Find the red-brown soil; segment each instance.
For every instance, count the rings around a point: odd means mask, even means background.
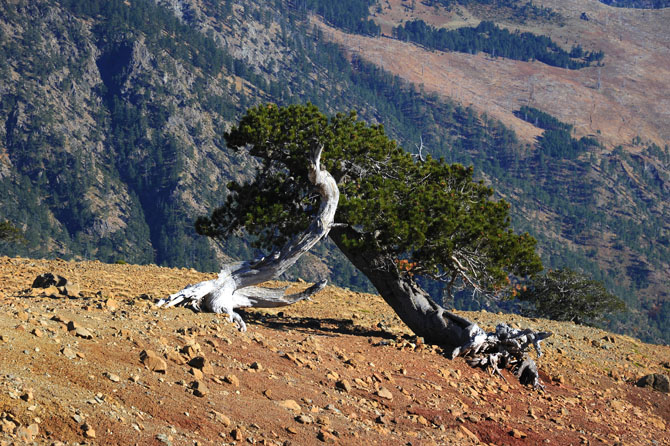
[[[538,392],[523,386],[506,371],[507,382],[467,365],[462,359],[448,360],[439,350],[414,339],[379,297],[328,287],[312,300],[281,309],[243,311],[249,332],[240,334],[225,316],[194,313],[185,309],[156,309],[153,301],[190,284],[213,276],[192,270],[130,265],[0,258],[0,445],[34,443],[38,444],[199,445],[222,444],[311,445],[325,442],[346,445],[447,445],[488,444],[492,445],[587,444],[631,445],[670,444],[667,428],[670,418],[670,397],[665,393],[633,385],[645,373],[669,373],[670,349],[587,327],[502,314],[462,313],[489,329],[499,321],[553,332],[538,363],[547,390]],[[81,286],[77,297],[46,297],[29,288],[35,276],[47,272],[58,273]],[[184,363],[194,356],[204,356],[211,366],[199,380],[207,387],[199,397],[191,387],[199,372]],[[152,350],[167,363],[166,374],[149,370],[140,359],[143,350]],[[68,320],[91,332],[92,339],[81,338],[66,329]],[[390,392],[392,400],[379,395],[382,388]]]

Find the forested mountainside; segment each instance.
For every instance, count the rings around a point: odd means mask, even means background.
[[[364,40],[356,52],[337,38],[387,40],[391,28],[404,22],[391,21],[386,9],[400,5],[427,13],[419,17],[434,27],[438,11],[466,14],[473,4],[498,26],[524,22],[533,24],[533,35],[542,36],[542,23],[570,23],[571,18],[538,2],[522,9],[519,2],[280,1],[148,0],[123,1],[60,0],[56,1],[0,0],[0,216],[25,230],[26,243],[3,245],[3,254],[127,261],[215,270],[222,258],[254,256],[242,237],[217,246],[194,233],[193,220],[225,199],[227,181],[244,179],[254,167],[254,161],[227,149],[221,135],[250,105],[270,101],[282,104],[310,101],[329,113],[354,109],[367,121],[383,123],[389,133],[410,151],[422,140],[432,155],[474,166],[478,176],[491,183],[502,197],[511,202],[515,229],[528,231],[537,238],[546,267],[569,267],[590,273],[627,301],[631,311],[611,324],[611,328],[655,341],[670,340],[670,306],[667,273],[670,256],[669,195],[670,150],[657,135],[639,134],[636,140],[614,144],[607,134],[583,135],[574,129],[584,123],[566,122],[562,110],[514,105],[520,124],[510,125],[459,96],[433,91],[365,53]],[[308,279],[328,277],[340,284],[364,289],[368,283],[331,248],[325,246],[301,263],[298,273]],[[580,45],[559,43],[567,51],[604,52],[603,64],[616,63],[592,38]],[[481,304],[464,298],[447,305],[473,308]],[[524,70],[535,70],[540,62],[518,62]],[[563,125],[546,127],[547,115]],[[478,55],[462,54],[476,62]]]
[[[670,7],[670,0],[599,0],[604,4],[613,6],[618,7],[630,8],[651,9],[655,9],[666,8]]]

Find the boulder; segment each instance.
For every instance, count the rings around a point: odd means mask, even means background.
[[[68,282],[66,278],[50,272],[47,272],[36,277],[31,287],[34,288],[48,288],[52,286],[57,287],[61,287],[65,286]]]
[[[667,375],[658,373],[647,375],[641,378],[637,381],[636,385],[640,387],[650,387],[661,392],[670,393],[670,380]]]

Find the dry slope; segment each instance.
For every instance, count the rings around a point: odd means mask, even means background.
[[[0,445],[34,442],[38,444],[230,444],[301,445],[327,443],[347,445],[520,444],[670,444],[665,427],[670,423],[670,397],[664,393],[631,384],[646,373],[667,371],[670,348],[643,344],[633,339],[575,325],[484,313],[465,314],[488,328],[498,321],[554,331],[538,364],[547,386],[544,393],[525,388],[506,372],[507,382],[467,366],[462,360],[448,361],[439,350],[411,337],[379,297],[327,287],[315,300],[279,310],[246,311],[249,333],[239,333],[223,316],[193,313],[184,309],[155,310],[153,300],[209,276],[193,270],[86,262],[46,261],[4,257],[0,264]],[[76,296],[44,296],[30,287],[35,276],[50,271],[77,283],[80,289]]]

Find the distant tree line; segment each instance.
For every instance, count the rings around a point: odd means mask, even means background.
[[[463,27],[455,30],[437,29],[427,24],[422,20],[413,20],[393,29],[394,36],[400,40],[412,41],[426,47],[443,51],[454,51],[473,54],[483,52],[493,56],[525,61],[536,60],[552,66],[570,69],[578,69],[590,66],[593,62],[601,62],[605,54],[601,51],[585,51],[579,46],[574,46],[570,52],[564,50],[548,37],[527,32],[522,33],[517,30],[513,32],[500,27],[489,21],[483,21],[476,27]]]
[[[503,8],[511,11],[516,18],[522,21],[530,18],[535,19],[541,19],[550,20],[558,18],[559,14],[552,9],[547,7],[535,5],[532,1],[522,0],[424,0],[423,3],[429,6],[434,6],[438,5],[450,9],[455,5],[467,6],[472,5],[490,5],[499,8]]]
[[[521,119],[528,122],[545,131],[538,139],[542,154],[556,158],[573,159],[593,147],[600,147],[599,143],[596,138],[585,136],[578,140],[571,137],[573,126],[563,122],[554,117],[549,114],[535,108],[527,106],[523,106],[517,111],[513,113]]]
[[[369,8],[376,2],[373,0],[340,0],[336,1],[328,0],[299,0],[295,2],[297,6],[315,13],[323,17],[325,21],[336,27],[360,34],[369,35],[378,35],[380,32],[380,27],[373,21],[368,19],[369,13]]]
[[[610,6],[626,8],[651,9],[659,9],[663,8],[670,7],[670,0],[600,0],[600,2]]]

